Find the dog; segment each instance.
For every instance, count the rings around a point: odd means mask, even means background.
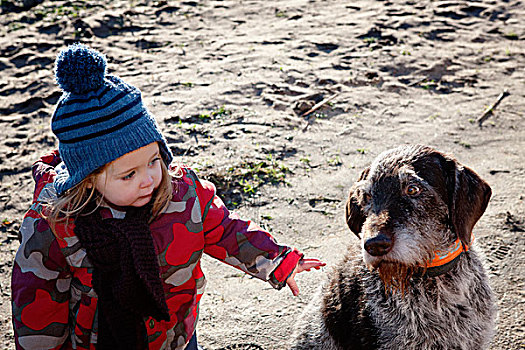
[[[491,187],[471,169],[462,165],[454,158],[427,146],[411,145],[396,148],[382,153],[361,174],[350,190],[346,206],[346,222],[350,229],[360,240],[360,250],[351,246],[342,262],[334,269],[330,282],[322,288],[307,307],[297,326],[291,350],[336,350],[373,349],[392,350],[487,349],[493,336],[497,313],[494,297],[480,255],[472,245],[472,229],[484,212],[491,196]]]

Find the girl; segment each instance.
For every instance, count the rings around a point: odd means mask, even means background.
[[[199,260],[206,253],[269,283],[279,290],[287,283],[295,296],[299,291],[293,277],[298,273],[325,265],[317,259],[305,259],[297,250],[278,244],[274,238],[251,222],[242,220],[224,206],[211,183],[199,179],[190,169],[181,167],[168,168],[173,157],[155,121],[143,104],[139,90],[115,76],[106,75],[106,61],[103,55],[83,45],[75,44],[62,51],[57,58],[55,72],[57,82],[64,92],[53,115],[51,127],[58,140],[59,150],[43,156],[32,168],[36,186],[33,202],[21,225],[22,242],[16,255],[12,277],[12,309],[16,348],[32,349],[198,349],[195,332],[200,300],[206,284]]]

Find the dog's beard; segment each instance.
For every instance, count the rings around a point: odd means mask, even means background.
[[[412,266],[396,263],[386,261],[382,261],[376,268],[379,274],[380,279],[383,281],[385,288],[385,292],[390,293],[401,292],[399,293],[404,294],[414,274],[416,269]]]

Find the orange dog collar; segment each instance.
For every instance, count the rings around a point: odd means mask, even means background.
[[[445,251],[438,251],[434,253],[434,257],[431,261],[426,264],[426,275],[432,277],[438,276],[447,272],[451,270],[457,263],[462,253],[468,251],[469,247],[463,245],[458,237],[455,242]],[[471,245],[474,238],[472,234]]]

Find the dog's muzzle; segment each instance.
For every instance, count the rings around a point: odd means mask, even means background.
[[[383,234],[379,234],[374,237],[367,239],[364,243],[364,248],[370,255],[375,256],[382,256],[388,253],[392,249],[393,243],[391,239],[387,235]]]

